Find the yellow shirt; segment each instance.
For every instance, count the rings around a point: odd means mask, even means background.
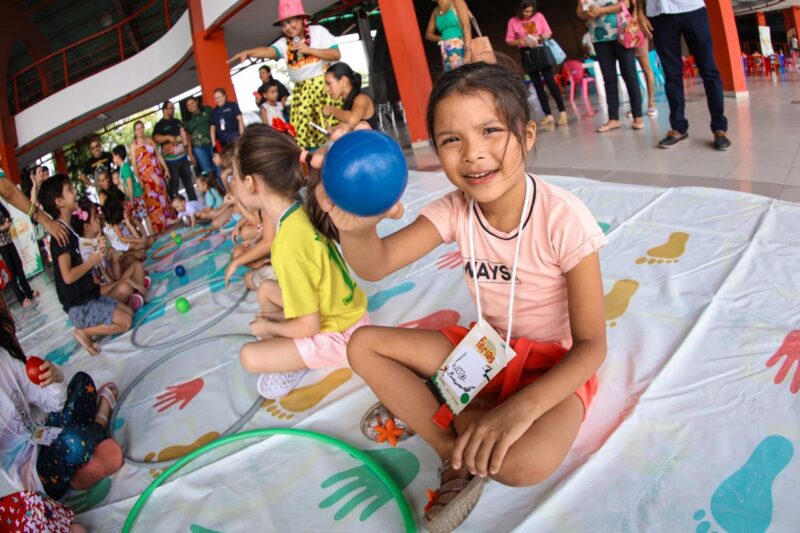
[[[273,267],[282,293],[285,319],[289,319],[317,312],[321,318],[321,332],[343,332],[357,322],[365,313],[367,306],[367,297],[351,277],[349,270],[336,245],[315,229],[300,202],[295,202],[281,217],[271,249]]]

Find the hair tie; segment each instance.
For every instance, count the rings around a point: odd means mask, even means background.
[[[75,210],[74,210],[72,214],[74,216],[75,216],[82,221],[85,222],[87,221],[89,217],[87,212],[79,208]]]
[[[284,121],[277,117],[273,117],[271,125],[275,130],[282,132],[287,133],[293,137],[297,136],[295,128],[291,124]]]

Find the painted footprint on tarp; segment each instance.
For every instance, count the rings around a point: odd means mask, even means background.
[[[415,282],[408,281],[389,289],[380,291],[368,297],[368,311],[372,312],[376,311],[385,305],[390,300],[395,297],[415,289]]]
[[[60,502],[74,511],[78,514],[91,509],[100,504],[106,498],[110,491],[112,484],[111,478],[105,478],[93,487],[86,491],[70,491],[64,499],[60,500]]]
[[[363,522],[371,517],[375,512],[392,499],[390,491],[366,465],[363,465],[338,473],[328,478],[321,484],[321,488],[325,489],[345,480],[351,480],[318,504],[320,509],[326,509],[335,505],[352,495],[350,499],[335,513],[334,520],[339,521],[343,519],[362,503],[368,500],[373,499],[360,513],[359,521]],[[379,450],[365,450],[365,452],[383,466],[397,483],[401,490],[405,489],[418,475],[420,468],[419,460],[412,452],[399,448]]]
[[[639,283],[631,279],[623,279],[616,282],[609,293],[605,295],[604,306],[605,304],[605,319],[609,323],[609,327],[615,327],[617,324],[616,320],[620,318],[626,311],[633,296],[639,288]]]
[[[710,500],[711,515],[718,526],[728,533],[761,533],[767,531],[772,519],[773,510],[772,499],[773,484],[777,476],[789,463],[793,454],[793,446],[789,440],[779,435],[772,435],[761,441],[743,466],[719,485]],[[699,521],[696,527],[696,533],[706,533],[712,528],[711,517],[707,516],[706,511],[701,509],[692,514],[695,521]]]
[[[443,309],[422,317],[421,318],[400,324],[396,327],[419,329],[438,330],[445,327],[456,325],[460,319],[460,315],[457,311],[448,309]]]
[[[173,445],[165,448],[156,454],[155,452],[151,452],[145,455],[143,462],[155,462],[168,461],[180,458],[203,446],[215,440],[220,437],[220,433],[213,431],[205,434],[192,443],[187,445]]]
[[[334,390],[349,380],[353,374],[349,368],[343,368],[330,373],[317,383],[297,388],[278,401],[267,399],[262,403],[262,407],[275,418],[290,420],[297,414],[308,410],[314,407]]]
[[[686,245],[690,236],[684,232],[674,232],[668,238],[667,242],[661,245],[650,249],[646,252],[647,256],[640,257],[636,260],[636,264],[654,264],[671,263],[678,262],[679,258],[684,254]]]
[[[782,365],[774,379],[774,383],[778,385],[782,383],[789,373],[796,362],[800,363],[800,330],[793,330],[787,334],[782,344],[767,362],[766,365],[768,368],[774,366],[781,360],[785,358]],[[791,381],[790,389],[791,393],[796,394],[800,389],[800,367],[796,368]]]
[[[44,359],[58,365],[64,365],[70,360],[71,356],[77,352],[79,346],[77,341],[73,339],[65,344],[47,353],[44,357]]]

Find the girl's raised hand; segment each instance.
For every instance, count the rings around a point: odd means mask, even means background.
[[[39,366],[40,374],[39,372],[40,387],[45,387],[51,384],[63,381],[63,378],[57,368],[48,361],[46,361],[41,365]]]
[[[404,210],[403,204],[399,202],[386,212],[380,215],[369,217],[359,217],[348,213],[340,208],[336,207],[325,191],[323,186],[320,182],[315,189],[316,196],[321,209],[327,213],[338,230],[343,233],[358,233],[372,228],[385,218],[399,219],[403,216]]]

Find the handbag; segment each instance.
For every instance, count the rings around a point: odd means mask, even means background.
[[[548,46],[540,46],[532,48],[522,48],[522,60],[524,69],[528,72],[534,72],[546,68],[555,66],[556,64],[552,51]]]
[[[470,12],[469,16],[472,24],[475,29],[478,36],[471,40],[471,62],[484,62],[493,64],[497,62],[494,50],[488,37],[483,35],[474,16]]]
[[[560,46],[555,40],[551,38],[544,41],[543,45],[549,48],[554,60],[554,65],[559,65],[563,63],[567,58],[566,54]]]
[[[633,48],[637,48],[645,42],[645,37],[637,20],[633,18],[625,3],[620,2],[621,10],[617,15],[617,26],[619,29],[617,39],[622,46],[629,49]]]

